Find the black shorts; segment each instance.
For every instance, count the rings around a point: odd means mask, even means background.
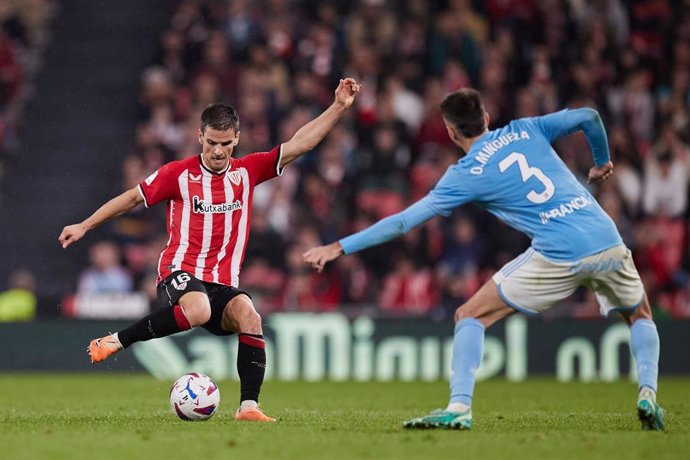
[[[158,301],[161,307],[171,307],[177,304],[182,295],[188,292],[203,292],[208,296],[211,307],[211,316],[208,322],[201,326],[208,331],[215,335],[223,336],[235,334],[232,332],[223,330],[221,326],[223,312],[228,302],[238,295],[244,294],[251,298],[247,292],[234,287],[201,281],[185,271],[175,271],[163,280],[157,287],[158,293]]]

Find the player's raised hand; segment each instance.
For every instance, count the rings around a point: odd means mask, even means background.
[[[610,161],[601,166],[594,166],[590,169],[588,177],[588,183],[598,183],[606,180],[610,178],[613,174],[613,165],[611,161]]]
[[[360,90],[360,86],[353,78],[349,78],[341,79],[340,80],[339,84],[335,91],[335,100],[346,108],[349,108],[352,104],[354,100],[356,95]]]
[[[59,241],[61,244],[63,249],[82,238],[86,232],[86,229],[80,224],[74,224],[64,227],[59,237]]]
[[[343,250],[339,242],[335,242],[328,245],[310,249],[303,254],[303,260],[314,268],[320,273],[322,272],[326,264],[331,261],[336,259],[343,254]]]

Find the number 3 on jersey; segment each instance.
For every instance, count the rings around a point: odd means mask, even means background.
[[[555,194],[555,187],[551,179],[544,174],[541,169],[534,167],[530,167],[527,162],[525,155],[517,152],[512,152],[499,163],[500,172],[503,173],[515,163],[517,163],[519,168],[520,173],[523,183],[534,177],[542,183],[544,187],[543,191],[538,193],[534,190],[530,191],[526,196],[528,200],[534,203],[539,204],[546,202]]]

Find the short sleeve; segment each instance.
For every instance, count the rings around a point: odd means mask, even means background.
[[[142,195],[146,207],[150,207],[163,201],[167,201],[178,197],[179,193],[178,174],[176,174],[177,169],[173,163],[168,163],[160,168],[139,184],[139,190]]]
[[[241,165],[247,169],[251,182],[256,185],[273,178],[282,175],[283,169],[279,167],[282,154],[282,144],[267,152],[260,152],[250,154],[240,159]]]
[[[436,213],[448,217],[453,209],[474,200],[476,195],[471,188],[472,176],[468,174],[460,165],[452,165],[441,178],[433,189],[428,194],[427,199],[430,206],[434,209]]]

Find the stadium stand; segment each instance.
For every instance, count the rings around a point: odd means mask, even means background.
[[[322,275],[310,271],[299,260],[304,249],[354,231],[421,198],[457,157],[436,108],[443,95],[466,85],[481,90],[495,128],[514,118],[538,115],[566,107],[594,107],[601,113],[607,128],[616,171],[615,179],[592,191],[619,226],[634,255],[658,315],[690,317],[690,213],[687,206],[690,159],[690,2],[663,0],[415,0],[303,1],[177,0],[148,65],[141,75],[134,130],[121,169],[121,190],[132,187],[165,162],[198,153],[197,116],[207,103],[221,99],[239,109],[242,135],[238,155],[270,149],[327,105],[339,76],[354,76],[363,86],[356,108],[315,151],[287,169],[282,179],[261,185],[255,194],[253,228],[241,278],[242,287],[251,291],[261,312],[295,310],[331,310],[341,305],[353,312],[372,305],[385,315],[425,314],[444,319],[492,273],[524,249],[528,240],[474,207],[463,208],[448,219],[432,221],[397,241],[340,260]],[[139,290],[152,296],[156,254],[164,242],[163,206],[139,211],[115,221],[103,235],[121,245],[124,264]],[[584,179],[591,160],[584,137],[574,134],[556,145],[564,161]],[[569,304],[550,313],[586,318],[598,316],[595,301],[584,293],[577,293]]]
[[[56,6],[52,0],[8,0],[0,2],[0,200],[3,195],[2,179],[18,148],[18,134],[24,121],[23,114],[24,106],[34,93],[35,80],[42,67],[44,51],[50,40],[50,23],[55,14]]]
[[[323,275],[308,271],[298,257],[305,248],[333,239],[398,210],[425,194],[456,156],[435,107],[445,93],[466,85],[481,89],[496,127],[515,117],[538,115],[565,107],[591,106],[600,111],[608,128],[617,175],[614,181],[594,191],[618,224],[635,254],[658,311],[673,316],[688,316],[690,294],[687,193],[690,170],[690,15],[687,2],[614,0],[408,1],[361,0],[357,2],[271,1],[179,1],[165,31],[161,32],[158,52],[143,75],[136,137],[123,169],[125,188],[135,184],[165,161],[197,153],[196,122],[201,107],[216,99],[233,104],[240,112],[242,137],[239,154],[269,149],[328,104],[333,83],[342,75],[351,75],[364,85],[356,111],[313,153],[285,172],[286,177],[258,188],[254,205],[257,216],[243,271],[242,285],[253,292],[261,310],[330,310],[341,304],[377,305],[385,314],[432,314],[442,318],[476,290],[490,274],[525,248],[527,240],[474,208],[466,208],[445,221],[433,221],[390,245],[343,259]],[[116,224],[112,231],[125,249],[125,262],[141,285],[151,282],[151,266],[138,263],[150,240],[158,238],[162,224],[143,212]],[[557,145],[566,163],[583,177],[591,158],[583,138],[575,134]],[[574,308],[557,309],[554,315],[597,316],[596,305],[588,295],[577,294]]]

